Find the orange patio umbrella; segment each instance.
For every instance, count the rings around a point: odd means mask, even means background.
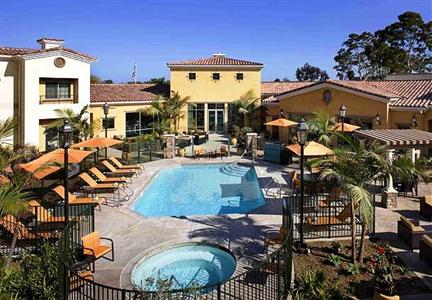
[[[32,173],[34,177],[38,179],[42,179],[47,176],[57,171],[62,168],[59,166],[51,165],[57,163],[64,163],[64,149],[56,149],[28,163],[19,165],[25,171]],[[69,163],[78,163],[80,162],[89,155],[93,153],[92,151],[87,151],[72,149],[68,149],[68,159]]]
[[[76,144],[72,145],[71,148],[79,148],[83,147],[94,148],[105,148],[110,147],[117,144],[123,143],[123,141],[115,139],[96,136],[97,137],[94,137]]]
[[[353,125],[348,123],[344,123],[343,130],[343,132],[352,132],[356,130],[362,128],[359,126]],[[333,130],[336,131],[342,132],[342,123],[336,123]]]
[[[265,123],[264,124],[264,125],[269,126],[284,127],[288,127],[292,126],[297,125],[297,122],[296,122],[282,118],[281,118]]]
[[[321,156],[332,155],[335,153],[331,149],[319,143],[312,141],[310,141],[305,145],[304,150],[304,156],[307,157],[312,157]],[[287,149],[293,152],[296,156],[300,156],[301,154],[301,148],[300,144],[296,143],[298,144],[293,144],[286,146]]]

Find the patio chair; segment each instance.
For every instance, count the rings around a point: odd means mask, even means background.
[[[82,270],[84,271],[80,271],[75,274],[71,274],[70,279],[69,291],[74,291],[79,289],[84,286],[86,282],[90,281],[94,281],[94,277],[92,271],[90,270]]]
[[[419,226],[419,221],[410,220],[403,216],[401,216],[398,222],[397,230],[398,238],[405,242],[411,250],[418,249],[420,244],[420,240],[423,235],[427,233],[425,229]]]
[[[286,226],[282,225],[283,226],[280,226],[278,234],[276,237],[270,235],[271,232],[274,232],[274,230],[272,231],[267,231],[264,233],[265,237],[264,244],[266,252],[267,253],[268,252],[268,248],[269,246],[280,245],[285,241],[287,230]]]
[[[219,151],[220,153],[219,154],[221,158],[221,160],[224,156],[228,157],[229,155],[229,154],[228,150],[227,145],[221,145]]]
[[[94,204],[100,208],[98,209],[101,209],[101,205],[104,201],[106,205],[107,203],[106,199],[102,197],[101,198],[97,197],[79,197],[69,192],[69,197],[68,201],[69,205],[75,205],[90,204]],[[65,190],[63,185],[59,185],[53,189],[54,192],[63,199],[65,198]]]
[[[16,219],[18,218],[11,215],[6,215],[0,219],[0,225],[7,231],[11,234],[16,236],[17,240],[21,241],[26,240],[34,240],[43,238],[48,239],[58,238],[58,231],[44,232],[38,232],[37,234],[29,231],[26,226]]]
[[[194,150],[194,156],[195,158],[199,158],[205,156],[207,152],[206,150],[201,147],[195,147]]]
[[[420,260],[424,260],[428,265],[432,267],[432,239],[431,235],[423,235],[420,240],[419,249],[419,256]]]
[[[425,218],[429,221],[432,221],[432,196],[424,196],[420,198],[420,215]]]
[[[124,165],[115,157],[110,157],[111,162],[113,162],[118,169],[133,170],[135,170],[138,171],[141,175],[143,167],[138,165]]]
[[[83,255],[92,256],[93,271],[94,269],[94,265],[96,260],[100,258],[104,258],[110,261],[114,261],[114,247],[113,240],[105,237],[101,237],[98,230],[86,235],[81,238],[83,251]],[[105,245],[101,243],[102,240],[110,241],[110,245]],[[107,256],[111,252],[111,257]]]
[[[337,216],[327,215],[329,216],[308,217],[306,219],[306,223],[310,226],[314,227],[319,226],[341,225],[348,224],[346,220],[351,217],[351,207],[350,205],[346,205],[343,209]]]
[[[116,175],[124,176],[128,176],[130,177],[138,174],[137,173],[135,170],[121,169],[115,168],[109,161],[105,160],[101,162],[110,172]]]
[[[30,202],[29,200],[29,205],[28,209],[32,214],[36,216],[36,218],[37,222],[42,224],[51,223],[64,223],[66,219],[62,216],[54,216],[46,209],[36,200],[31,200]]]
[[[129,177],[128,179],[124,177],[108,177],[103,174],[98,168],[94,167],[92,167],[89,171],[98,178],[98,180],[102,183],[115,183],[113,182],[124,183],[131,182],[131,180]]]

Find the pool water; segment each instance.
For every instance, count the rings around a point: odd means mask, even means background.
[[[233,164],[208,164],[204,165],[186,165],[160,171],[147,188],[139,197],[133,209],[144,216],[178,216],[201,215],[212,215],[242,213],[247,213],[265,204],[265,202],[254,168]]]
[[[236,267],[236,260],[229,252],[219,248],[208,245],[197,244],[177,246],[159,253],[137,263],[131,273],[131,280],[133,285],[152,292],[161,288],[160,283],[158,287],[157,281],[161,279],[165,287],[168,282],[171,290],[192,287],[210,287],[224,281],[228,280],[234,272]]]

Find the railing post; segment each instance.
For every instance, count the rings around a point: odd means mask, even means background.
[[[137,153],[138,164],[141,163],[140,156],[140,141],[138,138],[137,143],[137,147],[138,155]]]
[[[280,248],[277,252],[277,299],[281,299],[280,288],[280,262],[281,264],[280,257],[280,253],[281,249]]]
[[[217,285],[217,300],[220,300],[221,298],[221,286],[219,282]]]
[[[152,146],[150,143],[149,148],[149,160],[151,163],[152,159]]]

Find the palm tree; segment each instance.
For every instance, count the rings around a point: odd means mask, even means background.
[[[334,140],[335,135],[332,129],[335,123],[334,118],[331,118],[326,112],[322,111],[314,112],[315,117],[307,121],[309,128],[310,137],[316,139],[320,143],[326,145],[324,146],[329,146]]]
[[[252,90],[248,90],[245,94],[241,95],[239,99],[234,101],[233,103],[235,106],[239,114],[243,115],[243,117],[247,115],[249,116],[249,124],[250,128],[252,125],[252,114],[258,106],[257,103],[260,99],[259,97],[256,97],[254,91],[251,89]]]
[[[95,124],[90,124],[89,119],[89,105],[85,105],[77,114],[73,109],[68,108],[62,109],[56,109],[54,110],[58,118],[58,119],[49,125],[48,128],[59,128],[63,126],[65,119],[72,125],[74,129],[73,138],[74,142],[79,142],[88,138],[93,135],[94,128]]]
[[[165,105],[165,110],[168,117],[173,121],[174,125],[174,130],[177,131],[179,119],[183,117],[184,115],[182,112],[183,107],[187,104],[190,99],[190,97],[189,96],[182,98],[178,92],[172,91],[171,92],[171,97],[166,100]]]
[[[371,225],[373,211],[372,196],[368,189],[369,185],[379,176],[382,175],[382,170],[388,169],[388,162],[383,158],[384,147],[374,144],[367,146],[352,138],[339,134],[337,135],[345,141],[344,145],[334,149],[334,157],[319,158],[312,161],[311,164],[322,169],[320,173],[320,178],[336,185],[351,199],[351,226],[352,260],[354,264],[356,261],[356,227],[355,216],[357,211],[360,216],[362,228],[362,233],[360,242],[359,261],[362,261],[364,250],[364,241],[367,228]]]
[[[27,176],[20,172],[14,172],[13,164],[17,162],[18,159],[22,158],[22,154],[2,145],[4,140],[12,136],[15,126],[15,120],[11,118],[0,122],[0,178],[6,178],[11,184],[0,184],[0,217],[10,214],[16,217],[20,216],[27,208],[27,200],[28,194],[21,191],[24,185],[27,181]],[[17,239],[17,232],[14,233],[10,249],[6,262],[7,268],[10,264]]]

